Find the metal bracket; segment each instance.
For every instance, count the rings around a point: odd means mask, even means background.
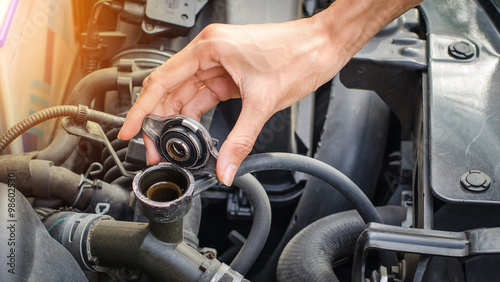
[[[475,229],[462,232],[452,232],[411,228],[406,228],[375,223],[369,223],[367,227],[361,234],[356,244],[353,264],[352,281],[365,281],[365,267],[368,251],[372,249],[396,251],[411,253],[424,254],[452,257],[463,257],[472,255],[487,254],[496,254],[500,253],[500,227]]]
[[[115,163],[119,169],[122,175],[128,177],[133,177],[139,172],[131,172],[126,170],[117,155],[111,144],[105,134],[100,125],[96,123],[91,121],[87,121],[86,125],[82,126],[75,125],[69,117],[67,117],[62,120],[62,127],[70,134],[78,136],[94,141],[104,144],[109,151]]]

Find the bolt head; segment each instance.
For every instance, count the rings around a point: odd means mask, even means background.
[[[461,186],[466,189],[473,192],[482,192],[486,190],[490,187],[491,183],[491,180],[489,176],[483,172],[482,172],[478,170],[470,170],[470,171],[463,174],[460,180]]]
[[[473,57],[475,53],[474,47],[468,42],[462,41],[458,41],[450,44],[448,48],[448,53],[453,57],[457,59],[468,59]]]

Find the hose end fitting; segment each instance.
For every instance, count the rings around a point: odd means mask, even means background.
[[[133,181],[133,192],[138,200],[139,208],[142,214],[152,222],[161,223],[167,223],[177,221],[183,218],[185,214],[189,211],[194,191],[194,177],[188,170],[172,164],[166,163],[162,163],[151,167],[136,175]]]

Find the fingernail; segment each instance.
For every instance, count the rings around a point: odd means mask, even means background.
[[[146,153],[146,162],[147,166],[148,166],[152,165],[150,164],[148,155]]]
[[[224,172],[222,181],[224,185],[229,186],[231,186],[234,179],[234,177],[238,169],[238,167],[237,166],[233,164],[229,164],[226,168]]]
[[[121,137],[121,130],[120,130],[117,136],[118,139],[123,140]]]

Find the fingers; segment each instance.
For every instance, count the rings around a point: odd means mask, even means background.
[[[188,49],[173,56],[166,62],[152,73],[146,79],[143,84],[143,89],[137,100],[127,115],[126,119],[118,135],[120,139],[127,140],[136,135],[140,130],[144,117],[152,112],[157,106],[162,97],[169,94],[180,85],[194,75],[199,68],[199,62],[195,57],[190,55],[192,52]]]
[[[181,114],[189,116],[194,118],[200,120],[202,115],[207,112],[212,108],[216,106],[220,102],[219,98],[207,87],[205,86],[200,88],[198,92],[181,110]]]
[[[228,76],[222,76],[205,81],[206,85],[200,88],[192,99],[184,105],[180,112],[183,114],[195,118],[200,119],[202,115],[215,106],[221,101],[239,97],[239,88],[234,83],[232,79]]]
[[[222,146],[218,156],[217,167],[217,175],[219,179],[224,185],[229,186],[232,184],[235,175],[241,163],[251,151],[258,135],[271,114],[259,109],[259,105],[244,105],[235,126]]]
[[[151,165],[157,164],[161,161],[161,157],[158,152],[157,153],[156,147],[152,139],[144,133],[143,132],[143,137],[144,143],[146,147],[146,161],[148,166]]]
[[[164,105],[169,111],[162,114],[165,116],[174,114],[178,114],[185,105],[195,96],[198,91],[204,84],[203,82],[198,80],[195,76],[193,76],[187,80],[178,87],[177,86],[176,90],[165,98]]]

